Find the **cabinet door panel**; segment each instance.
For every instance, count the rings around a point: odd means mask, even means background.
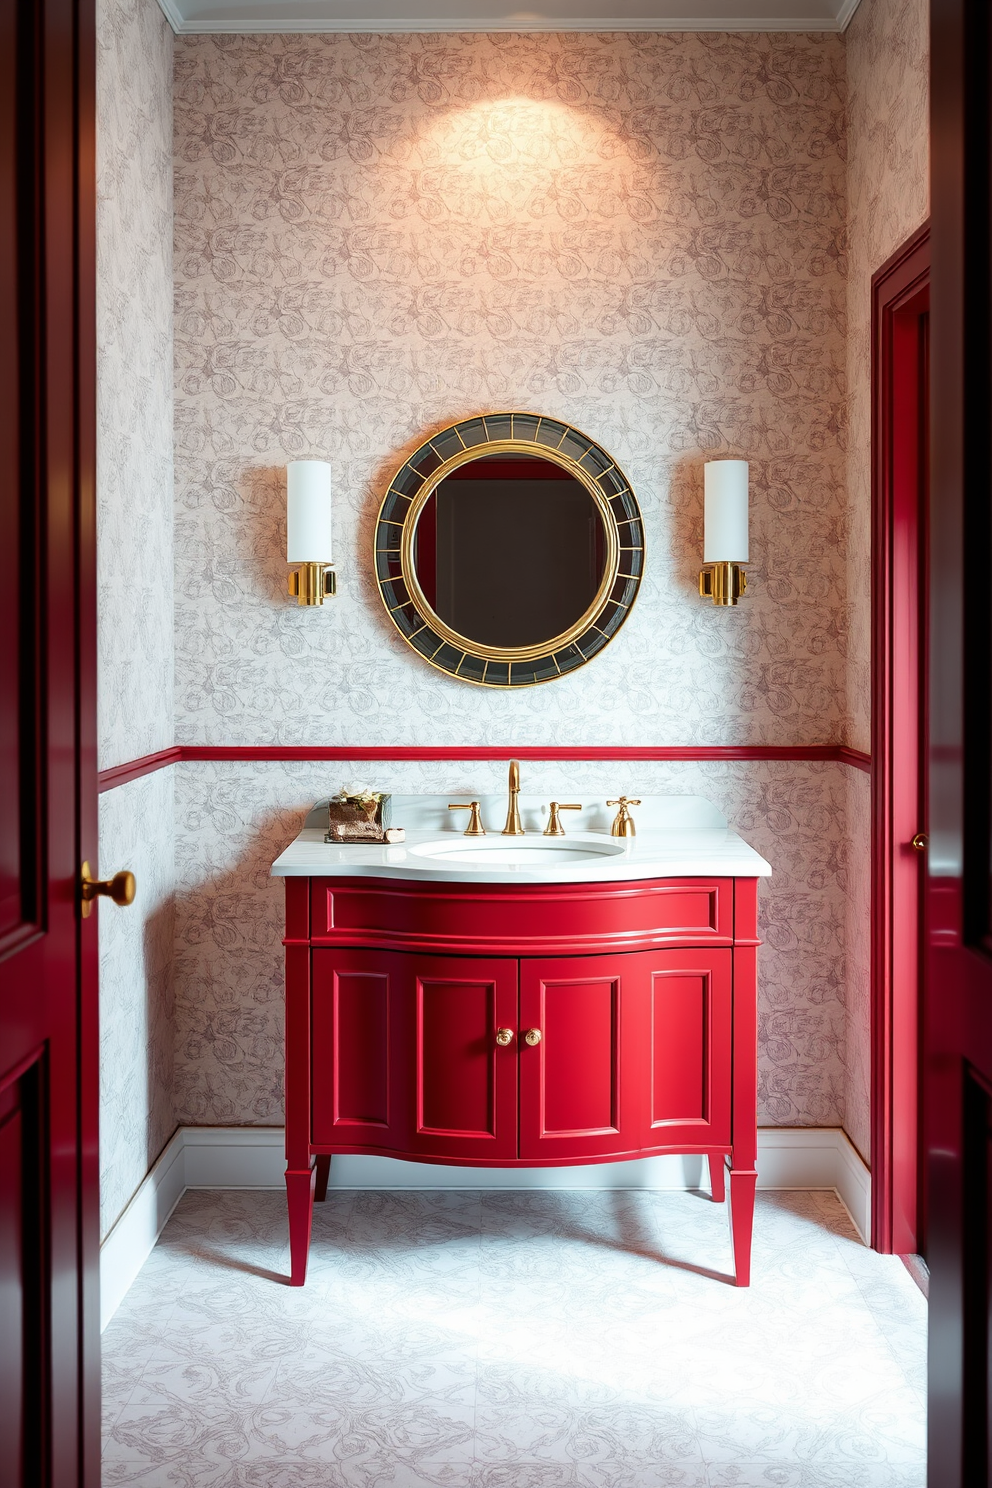
[[[365,950],[314,950],[312,977],[312,1132],[314,1143],[401,1148],[407,1132],[401,1100],[397,1099],[396,1082],[404,980],[409,976],[402,957]]]
[[[521,962],[520,1077],[520,1157],[532,1160],[575,1160],[637,1149],[639,1138],[637,1071],[635,1059],[638,1002],[644,1003],[644,990],[636,987],[643,975],[638,954],[609,956]],[[540,1029],[541,1042],[530,1047],[524,1038],[528,1029]]]
[[[414,1071],[413,1101],[415,1113],[412,1151],[428,1155],[503,1160],[516,1158],[516,1043],[501,1048],[495,1041],[498,1027],[517,1028],[517,964],[513,961],[409,956],[414,975],[410,1055]]]
[[[582,981],[546,981],[543,990],[543,1038],[547,1040],[544,1099],[544,1130],[563,1134],[617,1131],[619,1124],[619,977],[604,976]],[[565,1071],[574,1071],[575,1078],[564,1078]]]
[[[731,1132],[732,951],[707,949],[644,954],[649,966],[650,1074],[645,1146],[667,1145],[683,1141],[691,1145],[729,1145]]]
[[[312,1138],[315,1145],[382,1150],[443,1158],[500,1161],[516,1157],[516,1044],[501,1049],[496,1043],[497,1027],[517,1028],[517,963],[513,961],[432,957],[365,949],[314,949],[312,993]]]

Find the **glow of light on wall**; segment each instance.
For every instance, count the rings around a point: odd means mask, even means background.
[[[599,109],[584,109],[554,101],[511,96],[452,108],[426,122],[411,145],[412,158],[423,167],[454,168],[483,175],[511,172],[550,172],[598,164],[606,165],[625,149],[622,141],[616,136]]]

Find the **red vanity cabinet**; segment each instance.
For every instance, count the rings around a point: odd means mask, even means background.
[[[373,1154],[438,1163],[507,1167],[581,1164],[666,1154],[704,1154],[709,1160],[714,1200],[724,1199],[724,1167],[729,1159],[732,1232],[738,1285],[747,1285],[755,1174],[756,1031],[755,1022],[756,881],[728,879],[512,886],[287,877],[287,1164],[293,1284],[305,1279],[314,1192],[322,1195],[332,1154]]]

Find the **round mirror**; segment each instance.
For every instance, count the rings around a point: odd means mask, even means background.
[[[434,666],[473,683],[500,687],[529,685],[554,679],[591,659],[615,634],[632,605],[643,566],[643,538],[639,511],[628,482],[612,459],[588,437],[559,421],[528,414],[491,414],[462,422],[431,437],[397,473],[384,500],[376,528],[376,572],[385,607],[407,641]]]

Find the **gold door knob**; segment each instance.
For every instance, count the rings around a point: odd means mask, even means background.
[[[499,1046],[505,1047],[511,1044],[514,1037],[514,1033],[512,1029],[502,1027],[497,1029],[496,1034],[496,1041]]]
[[[92,911],[92,901],[99,896],[109,897],[117,906],[126,907],[134,901],[136,890],[136,882],[134,874],[128,870],[118,872],[111,878],[104,881],[92,878],[90,864],[86,861],[82,864],[80,876],[81,911],[83,917],[89,917]]]
[[[925,852],[928,846],[928,837],[926,833],[922,832],[917,832],[911,841],[910,846],[918,852]]]
[[[541,1042],[542,1036],[541,1030],[536,1028],[530,1028],[524,1036],[526,1044],[532,1047],[536,1046]]]

